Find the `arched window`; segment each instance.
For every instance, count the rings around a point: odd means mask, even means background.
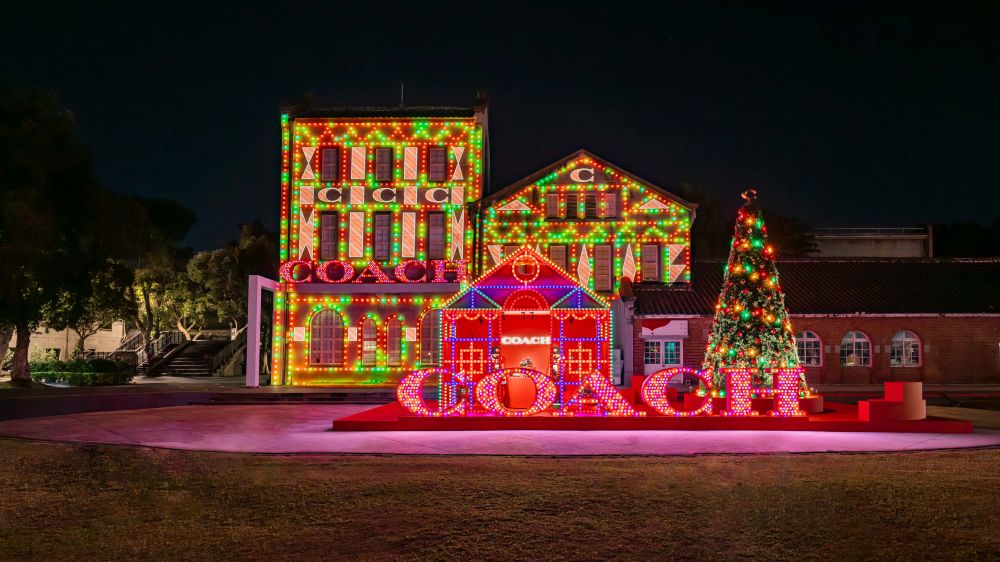
[[[344,327],[342,319],[339,313],[332,309],[323,309],[316,313],[311,320],[310,329],[310,363],[316,365],[343,365],[344,359]]]
[[[803,331],[795,334],[796,347],[799,360],[802,366],[808,366],[817,367],[822,365],[822,344],[821,340],[817,334],[811,331]]]
[[[399,366],[402,361],[402,325],[399,319],[395,317],[387,321],[386,326],[386,348],[387,362],[389,366]]]
[[[841,343],[840,357],[842,366],[871,366],[871,346],[869,338],[863,332],[857,331],[850,331],[843,336]]]
[[[896,333],[892,338],[890,350],[890,367],[918,367],[921,363],[920,340],[918,336],[912,331],[904,330]]]
[[[420,358],[422,366],[435,365],[439,365],[440,361],[441,317],[441,311],[438,309],[432,309],[424,314],[421,320],[420,328],[421,346],[421,353]]]
[[[372,318],[367,318],[362,321],[362,364],[366,366],[373,366],[377,364],[377,328],[376,323]]]

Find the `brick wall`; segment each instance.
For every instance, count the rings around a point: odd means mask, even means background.
[[[879,383],[889,380],[908,380],[932,383],[1000,383],[1000,317],[889,317],[861,316],[844,318],[834,317],[799,317],[792,315],[792,323],[796,332],[807,330],[815,332],[822,341],[822,367],[806,367],[808,381],[815,384]],[[841,367],[838,349],[842,336],[850,330],[861,330],[871,339],[872,367]],[[902,330],[914,332],[921,340],[921,365],[917,367],[889,367],[889,349],[893,335]],[[688,337],[684,342],[684,365],[700,368],[712,319],[707,317],[689,319]],[[643,373],[641,321],[634,322],[634,368],[636,373]]]

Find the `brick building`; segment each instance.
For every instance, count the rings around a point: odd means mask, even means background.
[[[822,384],[878,383],[889,380],[908,380],[932,383],[979,383],[1000,381],[1000,283],[1000,260],[922,259],[788,260],[777,264],[796,337],[798,352],[810,382]],[[630,371],[639,374],[673,366],[701,367],[722,280],[723,262],[693,261],[690,288],[642,283],[623,285],[622,296],[632,314]]]

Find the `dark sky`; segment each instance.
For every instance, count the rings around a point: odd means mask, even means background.
[[[997,161],[1000,150],[1000,11],[988,4],[951,3],[937,9],[809,8],[791,11],[718,4],[670,7],[651,13],[632,3],[609,3],[597,10],[578,3],[544,11],[530,3],[505,3],[503,8],[450,8],[444,3],[408,2],[409,10],[374,1],[363,8],[325,7],[319,2],[258,9],[245,2],[225,9],[134,2],[101,9],[38,4],[2,14],[3,80],[54,89],[77,115],[104,185],[119,191],[174,198],[197,211],[200,220],[187,242],[201,249],[235,236],[237,224],[259,217],[276,227],[279,211],[279,106],[300,99],[307,91],[328,105],[397,105],[400,81],[405,82],[407,104],[472,104],[477,90],[490,94],[494,190],[582,147],[668,189],[684,180],[701,182],[735,205],[740,191],[751,185],[760,189],[762,203],[818,226],[906,226],[931,221],[986,221],[1000,214]]]

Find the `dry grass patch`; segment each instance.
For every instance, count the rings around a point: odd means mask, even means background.
[[[1000,553],[1000,526],[996,515],[1000,485],[1000,450],[901,453],[746,456],[557,458],[386,456],[256,456],[37,443],[0,439],[4,469],[0,474],[0,558],[28,560],[89,559],[273,560],[282,559],[633,559],[670,558],[867,559],[910,558],[987,559]]]

